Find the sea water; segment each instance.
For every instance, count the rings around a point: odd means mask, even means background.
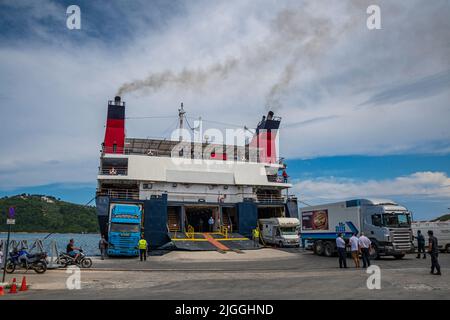
[[[37,239],[38,239],[43,241],[44,247],[47,252],[50,252],[50,247],[52,240],[56,240],[58,251],[61,252],[66,252],[66,247],[70,239],[74,239],[76,247],[80,247],[83,249],[84,253],[90,256],[100,255],[98,245],[100,238],[100,234],[73,234],[69,233],[63,234],[54,233],[56,234],[42,233],[11,233],[10,239],[18,241],[27,240],[28,245],[30,248]],[[7,233],[1,231],[0,236],[0,240],[3,240],[6,245]]]

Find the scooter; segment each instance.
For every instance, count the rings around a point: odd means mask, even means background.
[[[70,265],[75,265],[82,268],[90,268],[92,265],[92,260],[85,255],[82,249],[80,249],[79,252],[79,256],[75,261],[75,257],[73,257],[66,253],[60,253],[59,258],[59,263],[65,267],[69,266]]]

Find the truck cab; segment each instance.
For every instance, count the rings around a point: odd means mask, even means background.
[[[108,239],[109,246],[107,252],[109,256],[138,256],[139,253],[137,245],[141,235],[142,217],[142,206],[137,204],[113,204],[111,206],[109,226]]]
[[[381,202],[373,202],[365,206],[366,210],[362,210],[363,230],[367,236],[371,239],[373,243],[374,255],[389,255],[400,258],[413,249],[412,242],[411,219],[411,214],[406,208],[391,201]]]
[[[298,247],[300,242],[299,231],[300,223],[299,219],[295,218],[270,218],[268,219],[260,219],[258,222],[261,234],[261,238],[265,243],[272,244],[276,245],[280,247],[287,247],[291,246]]]

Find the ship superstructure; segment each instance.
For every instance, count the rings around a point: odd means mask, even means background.
[[[101,233],[108,237],[108,228],[112,207],[118,204],[139,204],[143,209],[142,232],[152,248],[160,247],[177,239],[193,239],[195,233],[227,233],[227,237],[239,235],[235,238],[250,237],[258,219],[277,217],[298,217],[297,201],[295,197],[288,194],[288,189],[292,186],[282,174],[285,165],[278,155],[277,136],[281,118],[275,117],[273,112],[269,112],[258,124],[252,139],[243,145],[233,145],[215,144],[202,141],[184,141],[181,137],[175,140],[130,138],[125,136],[125,104],[120,97],[115,97],[114,102],[109,100],[105,136],[102,146],[100,161],[96,202]],[[182,125],[184,109],[180,108],[180,125]],[[213,226],[208,225],[212,216],[214,221]]]

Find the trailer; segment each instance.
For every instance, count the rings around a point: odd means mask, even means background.
[[[352,235],[364,233],[372,242],[371,255],[373,259],[382,256],[393,256],[398,259],[404,258],[405,254],[413,250],[411,224],[411,213],[405,208],[390,200],[362,199],[352,200],[301,208],[301,238],[303,243],[307,241],[312,242],[313,251],[318,255],[333,256],[337,251],[335,240],[338,234],[342,234],[347,241]]]
[[[425,238],[427,237],[427,231],[432,230],[434,235],[438,240],[438,246],[441,252],[450,253],[450,222],[446,221],[426,221],[422,222],[412,222],[412,229],[414,236],[417,236],[417,231],[420,230]],[[417,242],[414,243],[417,244]]]

